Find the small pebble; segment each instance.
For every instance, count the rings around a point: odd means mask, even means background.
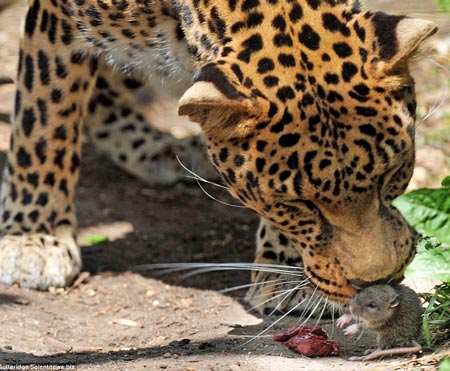
[[[28,305],[30,304],[30,300],[27,299],[23,297],[17,297],[14,301],[15,304],[22,305]]]
[[[92,297],[96,295],[96,291],[92,289],[88,289],[87,291],[86,289],[86,295],[90,297]]]
[[[168,352],[167,352],[163,354],[163,358],[171,358],[172,356],[172,354]]]
[[[144,326],[138,322],[127,319],[119,318],[121,319],[114,319],[109,323],[113,323],[122,325],[130,327],[143,328]]]

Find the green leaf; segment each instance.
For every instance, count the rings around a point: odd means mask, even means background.
[[[446,12],[450,12],[450,0],[438,0],[439,7],[440,11]]]
[[[83,242],[87,244],[97,244],[107,242],[109,241],[109,238],[107,236],[97,235],[88,235],[83,238]]]
[[[440,241],[434,237],[424,235],[426,236],[422,236],[418,239],[417,246],[417,251],[420,252],[425,252],[425,251],[434,249],[439,247],[442,245]]]
[[[445,356],[441,361],[439,367],[439,371],[450,371],[450,358],[447,356]]]
[[[437,248],[421,251],[417,253],[412,263],[407,268],[404,275],[411,278],[419,279],[428,278],[440,280],[444,282],[450,282],[450,248],[437,247]]]
[[[448,176],[444,178],[442,182],[442,187],[445,188],[450,188],[450,176]]]
[[[442,242],[450,245],[450,188],[434,189],[423,188],[401,196],[394,200],[394,205],[403,215],[410,224],[419,232],[434,236]]]

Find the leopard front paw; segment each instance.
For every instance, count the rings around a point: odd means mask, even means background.
[[[9,285],[16,283],[21,287],[40,289],[45,290],[52,286],[57,287],[64,287],[71,283],[80,271],[81,265],[81,261],[80,250],[73,239],[62,239],[49,235],[36,233],[27,235],[6,235],[0,238],[0,282]]]

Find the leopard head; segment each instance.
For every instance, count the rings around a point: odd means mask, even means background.
[[[195,74],[192,85],[179,101],[179,114],[186,115],[202,125],[212,162],[235,197],[248,207],[271,222],[284,234],[302,257],[306,274],[322,295],[339,302],[347,302],[355,295],[355,288],[380,282],[393,282],[401,279],[405,268],[414,256],[415,233],[392,205],[392,199],[403,193],[411,177],[414,164],[415,99],[414,84],[408,69],[408,61],[421,42],[436,31],[436,26],[430,21],[361,10],[355,1],[304,1],[279,3],[268,1],[234,13],[216,8],[215,18],[224,16],[223,44],[215,58],[204,63]],[[259,20],[249,25],[250,19]]]

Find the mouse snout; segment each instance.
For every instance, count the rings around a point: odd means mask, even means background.
[[[352,315],[354,316],[358,316],[359,314],[358,308],[355,304],[351,303],[349,306],[349,310]]]

